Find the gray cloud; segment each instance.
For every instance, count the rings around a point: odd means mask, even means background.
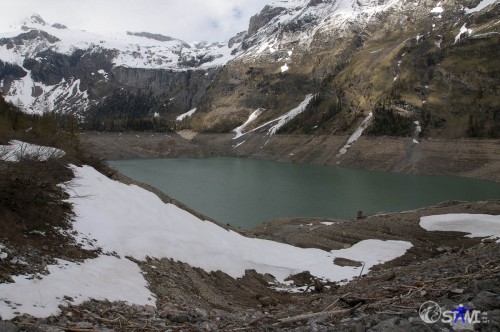
[[[16,24],[33,13],[38,13],[47,21],[51,23],[62,23],[71,28],[81,29],[98,32],[144,31],[156,33],[160,33],[185,40],[189,42],[202,40],[215,41],[227,40],[239,32],[247,29],[249,18],[273,0],[183,0],[179,1],[169,0],[52,0],[21,0],[2,3],[2,10],[0,14],[0,31],[5,31],[11,25]]]

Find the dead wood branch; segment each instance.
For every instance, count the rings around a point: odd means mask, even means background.
[[[313,318],[315,318],[328,315],[335,315],[352,314],[360,305],[361,307],[361,303],[360,303],[354,307],[349,309],[345,309],[328,311],[323,311],[321,312],[304,314],[292,317],[283,318],[279,320],[281,324],[285,324],[292,323]]]

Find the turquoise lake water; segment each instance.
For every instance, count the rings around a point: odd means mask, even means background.
[[[236,158],[221,158],[185,159],[149,159],[108,161],[111,167],[136,180],[152,185],[165,193],[223,224],[227,223],[244,228],[250,228],[273,219],[285,217],[330,217],[351,219],[356,216],[358,210],[362,210],[365,215],[380,212],[395,212],[423,207],[448,200],[471,200],[500,199],[500,183],[448,176],[425,176],[378,172],[329,166],[285,163],[270,161]]]

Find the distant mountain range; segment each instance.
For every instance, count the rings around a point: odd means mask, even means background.
[[[377,135],[414,136],[416,120],[421,127],[421,135],[453,137],[500,137],[500,61],[498,57],[500,34],[498,0],[399,1],[395,0],[282,0],[271,3],[250,19],[248,29],[224,43],[189,43],[167,36],[146,32],[133,32],[104,36],[68,28],[61,24],[49,24],[36,14],[11,31],[0,34],[0,86],[5,98],[30,113],[49,111],[75,113],[88,128],[107,130],[151,129],[160,124],[165,129],[191,128],[200,131],[231,131],[245,123],[245,130],[254,129],[283,116],[300,105],[311,95],[303,109],[285,120],[276,132],[301,133],[350,133],[372,112],[375,118],[366,132]],[[188,116],[178,116],[189,111]]]

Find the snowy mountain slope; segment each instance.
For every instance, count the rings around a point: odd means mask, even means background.
[[[247,57],[258,56],[263,53],[273,53],[285,48],[289,49],[291,45],[297,45],[302,48],[308,48],[315,39],[317,33],[334,35],[335,38],[346,37],[353,30],[360,32],[368,25],[379,22],[383,16],[400,13],[403,18],[411,18],[410,12],[421,17],[436,17],[441,19],[443,12],[453,11],[462,16],[466,16],[477,13],[498,3],[498,0],[462,1],[451,0],[437,1],[378,0],[276,0],[251,19],[249,29],[240,48],[246,50],[240,57]]]
[[[495,111],[498,107],[498,94],[490,87],[499,85],[498,60],[494,53],[500,34],[498,1],[487,0],[471,2],[455,0],[443,1],[303,1],[275,1],[251,19],[249,29],[237,50],[241,53],[227,65],[211,86],[211,95],[199,108],[201,113],[207,113],[203,130],[221,125],[213,119],[231,119],[234,128],[244,123],[255,109],[266,108],[266,116],[260,116],[253,125],[258,126],[282,115],[299,103],[308,93],[319,93],[320,99],[316,105],[295,119],[293,125],[283,127],[280,132],[313,133],[352,133],[371,111],[374,115],[373,129],[366,132],[389,135],[412,135],[414,127],[402,128],[383,123],[387,121],[384,111],[409,119],[398,121],[412,123],[418,121],[423,124],[422,135],[443,135],[447,137],[459,137],[475,135],[492,136],[500,127]],[[485,123],[484,129],[477,131],[475,123]],[[466,121],[472,116],[472,126]]]
[[[108,35],[101,35],[81,30],[62,28],[58,25],[48,25],[39,15],[34,15],[8,33],[0,34],[0,38],[3,38],[0,60],[22,66],[26,59],[37,59],[39,52],[50,50],[55,53],[71,56],[76,50],[84,50],[88,52],[98,52],[104,49],[113,51],[115,56],[111,63],[116,66],[150,69],[160,69],[183,70],[195,68],[206,68],[224,64],[232,58],[230,54],[231,50],[227,47],[226,43],[199,43],[191,45],[181,40],[169,37],[147,33],[119,33]],[[19,37],[29,33],[38,34],[37,38],[31,38],[29,42],[17,43]],[[9,39],[14,38],[13,42]]]
[[[494,86],[498,86],[497,61],[494,51],[500,37],[498,0],[475,0],[412,1],[386,0],[275,0],[250,19],[248,30],[239,34],[226,43],[205,43],[189,44],[174,38],[146,32],[116,34],[108,36],[72,30],[58,24],[48,25],[37,15],[25,21],[17,29],[0,35],[0,87],[8,100],[33,113],[49,109],[80,114],[91,128],[102,130],[144,129],[149,127],[130,127],[132,123],[165,121],[163,129],[177,127],[176,117],[195,108],[198,112],[181,125],[204,131],[230,131],[242,125],[257,108],[267,109],[251,125],[255,127],[278,118],[300,103],[309,93],[318,94],[317,102],[287,125],[280,128],[280,132],[351,134],[371,111],[375,119],[366,132],[373,134],[410,135],[407,129],[386,125],[387,112],[409,119],[397,122],[422,123],[422,135],[442,135],[448,137],[478,136],[489,137],[500,128],[495,111],[499,105]]]
[[[348,30],[350,23],[359,26],[364,26],[371,20],[374,15],[391,10],[400,10],[404,8],[405,1],[394,0],[378,1],[368,0],[358,1],[348,0],[326,1],[292,0],[283,0],[274,2],[263,10],[257,17],[253,18],[255,25],[260,26],[257,30],[251,25],[247,37],[242,45],[245,50],[244,57],[250,58],[265,53],[273,53],[282,49],[291,43],[301,47],[309,47],[313,40],[316,32],[331,33],[341,36]],[[267,23],[260,21],[258,16],[267,16]],[[277,15],[273,17],[268,16],[269,12]]]
[[[206,71],[223,65],[233,57],[227,43],[197,43],[190,45],[183,41],[169,37],[147,33],[128,33],[109,35],[100,35],[84,31],[72,30],[58,24],[48,25],[39,15],[34,15],[9,32],[0,34],[0,87],[7,100],[30,112],[40,113],[48,108],[63,112],[78,111],[82,114],[92,106],[92,102],[108,95],[110,91],[102,93],[89,89],[89,85],[99,90],[102,85],[108,86],[107,90],[125,85],[130,87],[130,82],[115,82],[114,75],[108,74],[114,68],[184,72],[193,70]],[[136,88],[148,88],[145,86],[136,86]],[[33,74],[32,69],[38,71]]]

